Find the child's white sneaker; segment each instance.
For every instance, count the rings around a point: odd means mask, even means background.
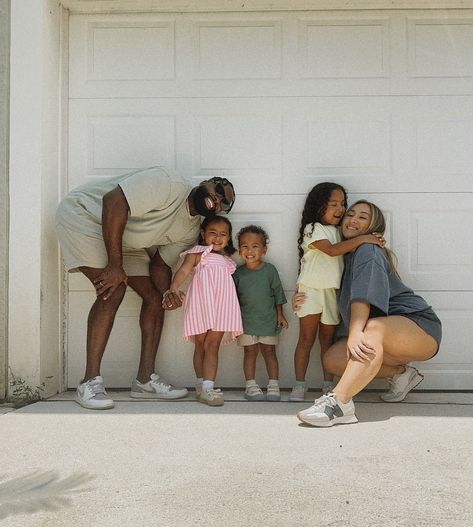
[[[224,405],[224,399],[222,391],[219,389],[213,389],[215,388],[207,389],[203,387],[199,398],[199,402],[206,404],[210,406],[220,406]]]
[[[276,402],[280,401],[281,398],[279,386],[278,384],[268,384],[267,389],[266,396],[266,400],[272,402]]]
[[[315,427],[330,427],[337,424],[349,424],[359,422],[355,415],[355,408],[352,400],[344,404],[338,401],[335,393],[330,393],[315,400],[314,405],[307,409],[299,412],[297,415],[300,421]]]
[[[421,383],[424,377],[416,368],[406,365],[404,372],[394,375],[392,379],[387,379],[390,386],[387,392],[380,395],[381,399],[386,402],[398,402],[403,401],[409,392],[411,390]]]
[[[265,400],[265,396],[259,385],[255,384],[254,384],[247,386],[245,390],[244,396],[247,401],[263,401]]]
[[[289,401],[294,402],[304,402],[307,391],[305,387],[303,386],[298,385],[294,385],[292,389],[291,393],[289,396]]]
[[[202,381],[197,381],[195,385],[195,394],[197,399],[199,399],[202,392],[202,389],[203,385]]]

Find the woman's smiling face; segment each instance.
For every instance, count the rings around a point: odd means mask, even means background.
[[[342,221],[342,234],[345,239],[350,239],[363,234],[366,234],[370,225],[372,217],[371,210],[368,204],[364,203],[358,203],[348,209]]]

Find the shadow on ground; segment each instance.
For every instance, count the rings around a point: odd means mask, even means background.
[[[86,492],[92,490],[88,488],[81,488],[95,477],[85,473],[76,473],[62,479],[56,471],[48,471],[41,473],[37,472],[27,475],[5,480],[0,482],[0,521],[10,516],[19,514],[32,513],[43,511],[56,511],[62,508],[73,506],[72,494],[80,492]]]
[[[287,416],[296,415],[298,411],[307,408],[313,403],[309,400],[302,403],[281,402],[277,403],[266,402],[226,401],[224,406],[211,408],[194,400],[187,399],[183,401],[141,401],[137,402],[117,401],[113,409],[100,411],[84,409],[72,401],[42,401],[7,414],[4,419],[22,414],[73,415],[104,419],[119,415],[173,415],[178,419],[186,416],[197,415],[273,416]],[[473,417],[473,405],[469,404],[403,402],[399,403],[391,403],[356,401],[356,414],[360,422],[369,422],[384,421],[398,417]]]

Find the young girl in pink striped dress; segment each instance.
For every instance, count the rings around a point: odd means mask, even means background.
[[[195,348],[193,361],[197,378],[196,391],[199,401],[210,406],[220,406],[225,403],[221,390],[215,389],[214,384],[217,372],[219,347],[234,340],[243,332],[240,308],[232,275],[237,267],[230,257],[235,251],[232,240],[232,227],[229,220],[220,216],[211,216],[202,221],[199,245],[181,254],[186,258],[175,275],[170,287],[170,291],[179,295],[184,304],[183,339],[195,342]],[[178,289],[192,272],[192,279],[186,294]]]

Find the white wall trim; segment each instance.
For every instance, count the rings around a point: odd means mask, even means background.
[[[204,0],[63,0],[62,4],[74,14],[86,13],[155,12],[224,12],[237,11],[241,12],[264,11],[291,11],[334,10],[425,9],[466,9],[473,8],[473,0],[335,0]]]
[[[63,382],[62,373],[58,367],[60,314],[59,276],[57,240],[54,230],[54,213],[58,200],[60,114],[59,97],[60,24],[61,8],[54,0],[39,2],[35,0],[25,0],[21,2],[11,2],[10,150],[9,311],[9,365],[15,375],[23,379],[33,388],[44,385],[44,397],[56,393]]]

